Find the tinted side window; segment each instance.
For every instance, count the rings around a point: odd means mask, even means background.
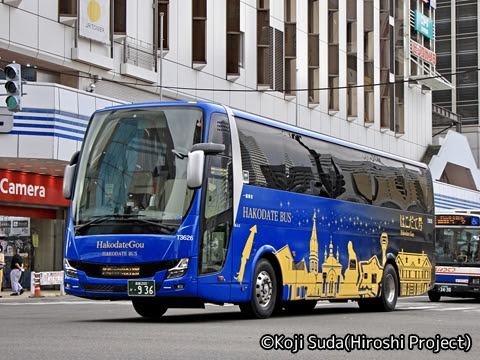
[[[394,160],[333,143],[293,133],[280,129],[237,118],[241,148],[244,177],[252,185],[337,199],[403,210],[432,213],[433,209],[433,199],[431,193],[431,182],[427,170],[414,167]]]
[[[243,170],[250,184],[258,186],[287,191],[309,194],[315,194],[312,186],[319,181],[318,171],[312,165],[313,159],[310,153],[298,140],[298,136],[283,130],[237,118],[237,124],[239,131]]]

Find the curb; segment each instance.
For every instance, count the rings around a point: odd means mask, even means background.
[[[41,292],[43,293],[39,296],[32,295],[30,291],[25,291],[22,295],[12,296],[10,291],[4,291],[0,292],[0,303],[11,302],[27,302],[41,300],[54,301],[71,299],[75,297],[67,295],[61,295],[59,291],[47,291],[49,290]]]

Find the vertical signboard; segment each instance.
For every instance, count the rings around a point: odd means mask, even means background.
[[[423,14],[417,10],[414,11],[415,16],[414,29],[419,32],[426,37],[430,39],[434,39],[434,25],[433,20]]]
[[[110,43],[110,0],[79,0],[79,36],[104,43]]]

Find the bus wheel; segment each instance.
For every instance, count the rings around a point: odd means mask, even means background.
[[[387,264],[384,269],[383,273],[381,295],[379,299],[378,299],[381,311],[393,311],[395,308],[398,296],[398,280],[396,272],[394,268],[391,264]]]
[[[441,297],[441,296],[438,292],[432,291],[428,291],[428,296],[430,301],[433,302],[439,302]]]
[[[383,274],[381,286],[381,293],[379,298],[371,299],[366,298],[364,299],[359,299],[358,302],[359,307],[364,311],[393,311],[396,305],[397,300],[398,296],[398,282],[396,272],[393,266],[389,264],[387,264],[384,269]]]
[[[251,299],[249,302],[240,304],[241,311],[248,316],[251,316],[257,318],[267,318],[271,316],[275,308],[277,296],[277,288],[275,272],[270,262],[264,259],[260,259],[256,265],[255,270],[255,275],[252,284],[252,290]]]
[[[131,301],[135,310],[140,316],[147,318],[155,319],[159,319],[168,309],[168,307],[162,304],[160,301],[152,299],[136,299]]]

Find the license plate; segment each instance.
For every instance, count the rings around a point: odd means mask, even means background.
[[[155,281],[151,280],[128,280],[128,296],[132,296],[151,297],[155,296]]]
[[[451,288],[448,286],[438,286],[438,292],[448,293],[451,292]]]

